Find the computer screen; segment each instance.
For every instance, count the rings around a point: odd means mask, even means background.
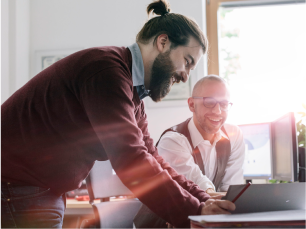
[[[293,182],[297,180],[297,156],[298,152],[296,130],[296,126],[295,122],[294,113],[290,112],[273,122],[272,123],[272,131],[273,141],[272,145],[273,149],[272,153],[273,161],[273,178],[278,180],[289,181]]]
[[[267,179],[271,178],[271,150],[271,123],[259,123],[255,124],[239,125],[239,126],[242,131],[244,137],[245,147],[245,158],[243,168],[244,179]]]

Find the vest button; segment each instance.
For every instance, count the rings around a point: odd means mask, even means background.
[[[7,201],[10,201],[10,199],[7,199]]]

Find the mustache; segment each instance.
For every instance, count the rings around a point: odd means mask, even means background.
[[[184,80],[183,79],[181,75],[180,75],[176,72],[175,71],[172,75],[172,77],[174,80],[173,79],[172,85],[175,83],[181,83],[179,82]]]

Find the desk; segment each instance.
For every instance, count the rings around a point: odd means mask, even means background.
[[[85,214],[93,214],[93,212],[91,204],[89,204],[89,201],[78,201],[74,199],[67,199],[66,202],[66,208],[65,215]],[[100,202],[99,200],[95,200],[94,203],[98,203]]]
[[[81,224],[84,219],[92,219],[94,218],[94,214],[93,209],[89,201],[78,201],[74,199],[67,199],[66,202],[66,207],[63,224],[63,228],[79,228]],[[95,203],[99,203],[100,201],[95,199]]]

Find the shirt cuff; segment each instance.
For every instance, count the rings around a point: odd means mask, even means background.
[[[199,185],[201,189],[205,191],[206,193],[206,190],[210,188],[214,190],[215,191],[216,191],[215,187],[210,181],[209,183],[205,182],[206,183],[203,183]]]
[[[205,203],[203,202],[201,202],[198,210],[197,215],[201,215],[202,209],[205,205]]]

